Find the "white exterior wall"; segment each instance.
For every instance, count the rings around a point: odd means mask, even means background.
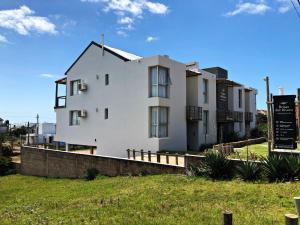
[[[251,90],[253,91],[249,92],[249,103],[250,107],[249,112],[252,112],[253,114],[253,122],[250,123],[250,129],[254,129],[256,126],[256,119],[257,111],[256,102],[257,90],[253,89]]]
[[[120,157],[126,157],[126,149],[134,149],[138,150],[142,149],[146,151],[150,150],[154,152],[161,150],[178,151],[182,151],[186,150],[186,130],[185,109],[186,103],[185,72],[185,65],[174,61],[166,57],[158,56],[133,61],[125,62],[106,51],[102,57],[102,50],[93,44],[67,74],[67,104],[66,108],[56,109],[57,117],[57,133],[54,140],[65,142],[69,144],[88,145],[97,147],[97,154]],[[172,83],[170,87],[170,94],[168,99],[158,98],[149,98],[149,66],[161,65],[170,69],[170,75]],[[169,106],[169,126],[167,138],[149,138],[149,106]],[[70,96],[70,80],[82,79],[88,86],[88,90],[76,96]],[[69,110],[87,110],[87,118],[82,118],[79,126],[69,126]],[[105,74],[109,74],[109,85],[105,87]],[[108,120],[104,119],[104,109],[108,107]],[[98,74],[99,79],[95,78]]]
[[[202,120],[197,122],[188,122],[187,127],[188,127],[187,136],[190,150],[198,150],[203,145],[209,144],[213,144],[217,142],[217,134],[216,111],[216,75],[203,70],[198,71],[202,74],[198,76],[193,76],[187,77],[187,106],[195,106],[202,107]],[[209,117],[208,134],[205,135],[203,122],[204,120],[203,111],[209,111]],[[204,89],[203,79],[208,79],[208,103],[204,103],[204,97],[203,93]]]
[[[39,124],[39,134],[44,135],[54,135],[56,132],[56,124],[54,123],[43,123]]]
[[[202,74],[199,78],[198,82],[200,92],[199,90],[198,105],[203,108],[202,109],[203,111],[207,110],[209,113],[209,126],[208,133],[206,136],[204,133],[203,118],[201,122],[200,120],[199,127],[199,131],[200,145],[207,144],[215,144],[217,141],[217,131],[216,110],[216,75],[213,74],[203,70],[199,70]],[[204,97],[203,93],[204,89],[203,83],[203,79],[207,79],[209,87],[208,88],[209,93],[208,96],[208,103],[204,103]]]

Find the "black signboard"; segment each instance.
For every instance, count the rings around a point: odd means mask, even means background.
[[[297,135],[296,126],[295,103],[295,101],[296,95],[283,95],[281,96],[274,96],[273,100],[274,104],[274,144],[276,149],[297,149],[296,140]]]

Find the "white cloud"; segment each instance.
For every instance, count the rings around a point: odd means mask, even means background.
[[[236,9],[233,11],[226,13],[226,16],[235,16],[239,14],[245,14],[258,15],[262,15],[266,13],[267,11],[271,9],[271,7],[263,0],[261,0],[255,3],[249,2],[241,2],[236,5]]]
[[[159,3],[155,3],[148,1],[144,3],[146,4],[145,5],[150,12],[156,14],[164,14],[168,12],[168,7],[166,5]]]
[[[119,19],[118,22],[120,24],[130,24],[134,23],[134,19],[129,17],[123,17]]]
[[[118,29],[117,34],[123,37],[127,37],[128,35],[125,31],[121,30],[119,30]]]
[[[34,16],[35,12],[28,7],[26,6],[22,6],[18,9],[4,10],[0,10],[0,27],[13,30],[22,35],[29,35],[31,31],[32,32],[35,31],[39,33],[49,33],[53,34],[57,33],[55,25],[49,21],[49,19],[45,17]]]
[[[55,78],[59,77],[53,74],[50,74],[47,73],[39,75],[44,78],[52,78],[50,79]]]
[[[146,42],[150,42],[148,43],[156,41],[159,39],[157,37],[149,36],[148,36],[146,40]]]
[[[8,43],[8,41],[6,37],[0,34],[0,43]]]
[[[123,25],[117,29],[117,33],[120,34],[126,33],[121,30],[129,30],[133,29],[133,26],[137,19],[142,19],[144,13],[148,12],[154,14],[167,14],[169,10],[168,6],[161,3],[147,0],[80,0],[83,2],[89,2],[96,3],[101,2],[104,6],[104,12],[114,12],[119,18],[117,23]]]
[[[285,13],[289,11],[291,8],[292,10],[292,2],[291,4],[290,0],[276,0],[280,5],[278,9],[278,12],[281,13]]]

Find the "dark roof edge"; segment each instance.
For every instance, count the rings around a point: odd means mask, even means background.
[[[92,45],[94,45],[100,48],[102,48],[102,45],[99,44],[93,41],[84,49],[84,50],[79,56],[67,70],[65,73],[66,76],[67,74],[79,60],[85,53],[90,47]],[[129,60],[129,59],[122,56],[115,52],[110,49],[109,49],[104,46],[104,50],[108,52],[117,57],[126,62],[131,60]]]

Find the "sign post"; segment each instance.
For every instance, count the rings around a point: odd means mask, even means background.
[[[273,118],[274,122],[273,127],[274,125],[274,139],[275,143],[274,144],[276,149],[296,149],[297,147],[296,141],[297,135],[296,123],[295,106],[295,101],[296,95],[284,95],[280,96],[273,96],[274,102],[274,114]]]

